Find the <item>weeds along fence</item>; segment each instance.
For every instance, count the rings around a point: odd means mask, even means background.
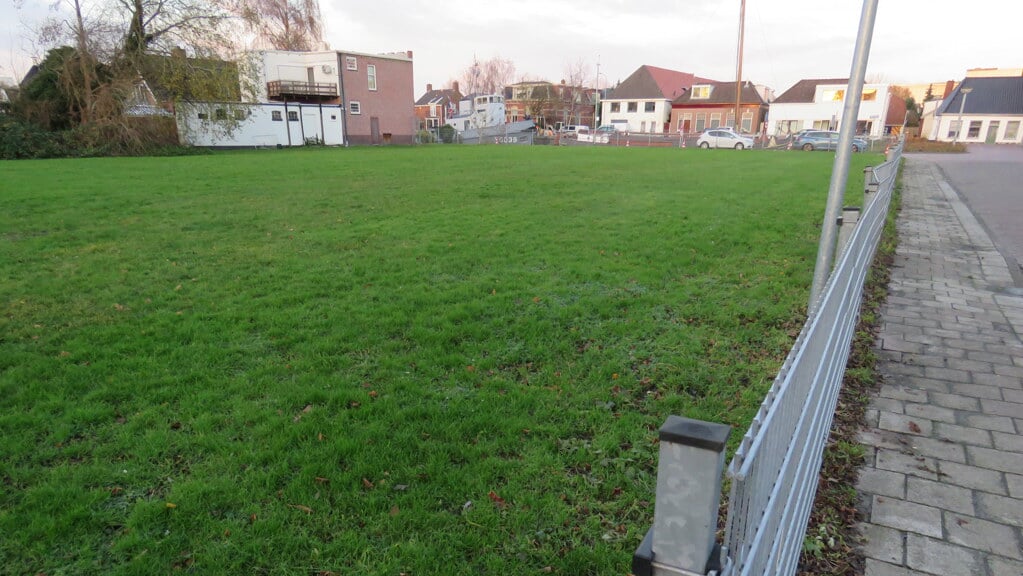
[[[889,150],[887,162],[866,171],[863,211],[858,217],[843,217],[839,257],[826,286],[731,461],[727,473],[731,481],[724,541],[720,546],[715,541],[725,444],[730,430],[724,425],[671,417],[661,429],[654,524],[633,558],[634,575],[793,576],[796,570],[817,485],[817,480],[858,316],[864,283],[884,227],[901,157],[901,143]]]

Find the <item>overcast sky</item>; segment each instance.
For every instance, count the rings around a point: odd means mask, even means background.
[[[503,2],[480,0],[372,0],[368,2],[320,0],[328,41],[332,48],[373,53],[412,50],[414,54],[415,92],[418,98],[428,82],[442,88],[474,60],[501,57],[515,63],[515,79],[560,80],[571,63],[583,61],[594,77],[599,59],[601,86],[623,80],[644,63],[725,81],[734,80],[740,0],[664,0],[656,3],[631,0],[523,0]],[[969,67],[1023,67],[1023,50],[1018,29],[1023,21],[1023,3],[1016,0],[880,0],[868,67],[868,78],[900,83],[920,83],[962,78]],[[747,0],[744,79],[773,87],[779,94],[801,78],[848,77],[863,0]],[[47,13],[47,0],[22,0],[18,10],[12,0],[0,0],[0,76],[21,76],[41,50],[32,46],[26,26]]]

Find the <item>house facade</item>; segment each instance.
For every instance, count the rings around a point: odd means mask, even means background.
[[[735,127],[736,83],[732,82],[697,83],[673,101],[671,114],[670,131],[678,133],[686,133],[701,132],[706,129],[724,126]],[[740,101],[740,112],[741,116],[738,130],[744,133],[759,133],[762,124],[766,119],[768,107],[762,96],[763,91],[750,82],[743,82]]]
[[[555,129],[563,125],[581,125],[592,126],[596,101],[596,91],[591,88],[569,85],[563,80],[559,85],[546,81],[524,81],[506,87],[504,91],[507,121],[514,122],[529,119],[533,120],[538,127]]]
[[[844,120],[843,115],[848,79],[837,78],[833,79],[805,79],[798,82],[771,102],[767,122],[767,134],[778,137],[787,137],[803,129],[828,130],[839,130]],[[892,96],[890,84],[865,84],[856,121],[856,134],[870,138],[879,138],[896,127],[901,127],[905,117],[905,101]],[[899,114],[900,103],[902,113],[901,118]]]
[[[434,132],[441,126],[447,123],[448,118],[456,113],[457,107],[462,98],[457,81],[452,83],[452,87],[447,89],[434,89],[432,84],[427,84],[426,91],[416,102],[414,107],[419,130]]]
[[[981,76],[967,76],[941,104],[937,110],[933,129],[924,135],[936,140],[980,143],[1017,144],[1023,143],[1023,74],[1016,76],[997,76],[988,72]]]
[[[413,144],[418,125],[414,111],[413,61],[411,52],[373,54],[345,51],[295,52],[287,51],[262,51],[255,54],[250,63],[254,68],[256,80],[250,90],[256,102],[291,102],[305,104],[340,104],[343,109],[344,144],[371,145],[386,143]]]
[[[620,131],[661,134],[670,131],[670,125],[673,101],[683,95],[695,84],[707,84],[716,82],[698,77],[693,74],[645,65],[635,71],[612,91],[600,104],[600,113],[601,125],[612,125]]]

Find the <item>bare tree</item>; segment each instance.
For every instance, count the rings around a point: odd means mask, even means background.
[[[496,57],[481,62],[476,60],[463,71],[460,77],[460,86],[464,86],[467,94],[475,93],[488,94],[502,93],[504,87],[510,83],[514,76],[515,66],[512,61]]]
[[[248,30],[256,35],[256,43],[275,49],[283,50],[306,51],[324,49],[327,45],[323,39],[322,17],[318,0],[238,0],[233,9],[241,18]]]
[[[582,58],[565,65],[565,83],[561,88],[560,100],[569,124],[581,124],[583,113],[592,109],[593,103],[590,99],[590,91],[584,87],[587,81],[592,77],[589,65]]]

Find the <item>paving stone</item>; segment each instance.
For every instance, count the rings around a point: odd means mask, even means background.
[[[909,417],[903,414],[899,414],[888,412],[881,412],[879,420],[879,428],[892,431],[916,435],[930,436],[932,434],[933,424],[930,420],[919,418]]]
[[[979,574],[983,570],[979,552],[974,550],[954,545],[932,538],[911,533],[907,535],[906,548],[906,563],[908,567],[939,576],[962,576]]]
[[[930,395],[931,402],[936,405],[957,410],[976,411],[980,411],[980,402],[977,398],[955,394],[949,394],[938,392],[932,392]]]
[[[996,374],[975,374],[973,380],[973,384],[978,384],[1001,387],[1002,388],[1023,389],[1023,380],[1017,377]]]
[[[962,370],[958,370],[947,368],[942,368],[929,366],[925,366],[924,371],[924,377],[949,381],[955,383],[967,383],[971,382],[970,377],[970,373]]]
[[[874,495],[871,506],[870,522],[876,524],[904,531],[936,537],[942,537],[941,510],[933,507],[897,499]]]
[[[1017,379],[1023,379],[1023,366],[1008,366],[996,365],[992,368],[995,374]],[[925,374],[926,376],[926,369]]]
[[[975,510],[972,491],[966,488],[961,487],[916,477],[907,477],[906,499],[909,501],[933,506],[962,514],[973,515]]]
[[[994,363],[972,360],[968,360],[953,358],[949,358],[947,361],[947,365],[950,369],[959,370],[967,372],[986,373],[994,373]]]
[[[911,446],[915,453],[922,456],[931,457],[943,460],[964,463],[966,463],[966,452],[965,447],[957,443],[938,439],[922,437],[910,437]]]
[[[1006,474],[1006,481],[1008,488],[1009,495],[1015,498],[1023,498],[1023,475]]]
[[[927,391],[901,385],[891,384],[887,384],[881,387],[878,396],[897,400],[921,403],[928,403]]]
[[[903,403],[902,401],[890,398],[878,397],[874,397],[870,402],[869,407],[882,411],[899,414],[903,413],[904,409]]]
[[[872,447],[907,453],[911,451],[911,440],[908,436],[898,433],[886,430],[878,429],[865,429],[858,433],[857,440],[862,444]]]
[[[930,479],[937,480],[937,467],[935,459],[910,455],[897,451],[879,448],[876,457],[876,466],[881,469]]]
[[[906,376],[904,380],[907,386],[911,386],[922,390],[948,393],[954,384],[946,381],[932,379],[915,376]]]
[[[990,431],[969,427],[961,426],[939,422],[934,425],[932,436],[940,440],[945,439],[960,443],[988,447],[993,447],[993,443],[992,436]]]
[[[870,558],[866,558],[866,563],[864,576],[930,576],[914,570],[900,566],[894,565]]]
[[[956,415],[954,410],[947,408],[926,404],[907,403],[904,405],[905,415],[949,423],[957,423]]]
[[[875,524],[863,523],[859,527],[863,542],[862,551],[867,558],[872,558],[897,565],[903,563],[904,553],[904,544],[905,536],[903,532]]]
[[[1008,353],[996,353],[988,351],[968,351],[965,357],[969,360],[973,360],[991,363],[992,364],[1002,364],[1011,365],[1013,356]]]
[[[998,400],[1002,399],[1004,390],[999,387],[974,384],[953,384],[950,388],[950,392],[957,395]]]
[[[1023,500],[986,493],[976,493],[977,515],[983,518],[1019,527],[1023,526]]]
[[[1004,389],[1002,392],[1003,398],[1005,401],[1020,404],[1020,413],[1023,413],[1023,390],[1008,389]]]
[[[899,499],[905,498],[906,490],[906,478],[905,474],[870,467],[859,470],[856,488],[862,492]]]
[[[999,432],[992,432],[995,448],[1002,450],[1020,453],[1023,453],[1023,436],[1016,434],[1010,434]]]
[[[995,400],[983,399],[980,401],[981,407],[981,411],[990,415],[998,415],[1012,417],[1023,417],[1023,405],[1011,402],[1007,402]]]
[[[942,482],[999,495],[1007,494],[1003,480],[1003,476],[1001,472],[981,467],[950,462],[937,462],[939,476]]]
[[[988,521],[968,515],[951,512],[945,512],[944,517],[947,540],[952,543],[1015,559],[1023,559],[1020,549],[1020,541],[1016,529],[1007,525]]]
[[[975,446],[965,446],[970,463],[975,465],[995,470],[1017,474],[1023,474],[1023,454],[1015,453]]]
[[[989,556],[987,560],[991,576],[1023,576],[1023,563],[1010,559],[993,556]]]
[[[1001,416],[993,416],[978,414],[966,414],[963,418],[961,424],[968,426],[989,430],[1011,433],[1015,433],[1016,429],[1012,418]]]

